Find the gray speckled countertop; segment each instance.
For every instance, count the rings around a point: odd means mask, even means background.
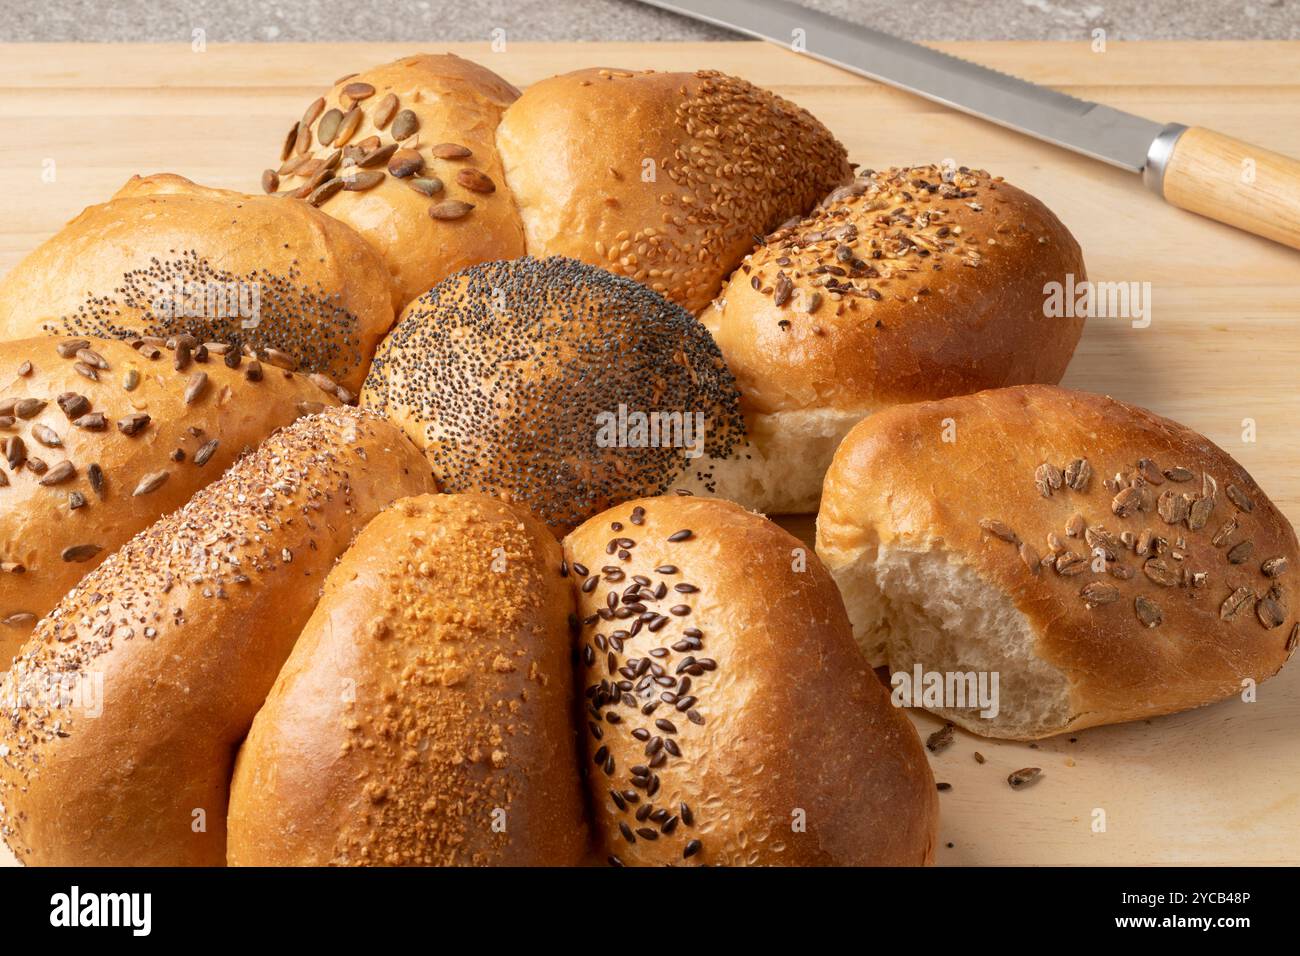
[[[189,41],[192,29],[203,28],[211,42],[359,40],[386,41],[461,41],[485,39],[501,27],[515,40],[707,40],[732,38],[731,34],[625,0],[361,0],[114,0],[110,9],[105,0],[46,0],[36,4],[8,4],[0,23],[0,41]],[[1099,27],[1113,40],[1182,39],[1300,39],[1300,0],[908,0],[904,3],[869,0],[801,0],[806,5],[908,38],[933,40],[1076,39]]]

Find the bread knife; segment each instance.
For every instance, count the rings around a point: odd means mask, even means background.
[[[1205,128],[1155,122],[1105,105],[1082,100],[888,34],[783,0],[641,0],[648,5],[782,45],[794,51],[1140,175],[1147,186],[1170,204],[1300,250],[1300,161]]]

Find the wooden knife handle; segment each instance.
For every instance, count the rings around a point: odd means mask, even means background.
[[[1295,248],[1300,249],[1300,161],[1204,128],[1190,127],[1179,134],[1165,163],[1161,191],[1166,201],[1181,208]]]

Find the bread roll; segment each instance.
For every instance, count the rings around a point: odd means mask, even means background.
[[[0,284],[0,341],[44,334],[113,338],[190,334],[200,341],[234,342],[291,356],[306,371],[324,373],[353,391],[359,389],[375,346],[394,321],[389,284],[378,254],[356,233],[308,205],[202,187],[174,174],[132,178],[108,203],[89,207],[24,259]]]
[[[1017,384],[1059,382],[1081,335],[1084,317],[1046,318],[1044,310],[1046,284],[1087,278],[1079,247],[1065,226],[1040,201],[984,171],[923,166],[864,173],[850,186],[836,191],[812,216],[777,231],[742,262],[713,306],[700,314],[738,380],[751,441],[744,454],[713,469],[718,494],[770,513],[815,512],[824,474],[839,441],[857,421],[882,407]]]
[[[810,113],[741,79],[708,70],[695,73],[584,69],[535,83],[506,111],[496,135],[508,183],[523,222],[529,255],[567,255],[636,279],[695,313],[706,306],[755,241],[791,217],[806,214],[822,196],[851,177],[843,146]]]
[[[0,344],[0,513],[0,671],[4,671],[39,617],[50,611],[68,590],[138,531],[184,504],[195,491],[219,477],[240,454],[304,413],[338,400],[306,377],[241,359],[239,352],[221,346],[193,349],[185,342],[178,351],[140,342],[138,349],[119,341],[41,337]]]
[[[694,475],[701,456],[725,457],[744,435],[733,380],[709,335],[689,313],[635,282],[569,259],[524,259],[480,265],[452,276],[411,305],[378,351],[361,399],[396,422],[426,454],[446,491],[497,494],[524,505],[560,534],[616,501],[663,491],[684,474]]]
[[[1300,633],[1289,583],[1299,558],[1293,529],[1245,471],[1211,441],[1173,422],[1110,398],[1043,386],[1025,386],[885,410],[860,423],[843,442],[827,474],[816,547],[840,586],[860,645],[896,672],[999,674],[999,704],[993,717],[949,705],[940,714],[979,735],[1026,739],[1175,712],[1241,694],[1245,681],[1262,681],[1277,672],[1293,651]]]
[[[316,603],[324,577],[360,528],[393,499],[436,490],[423,458],[395,428],[355,409],[340,406],[300,420],[275,434],[182,508],[140,533],[83,580],[37,627],[0,686],[7,719],[0,723],[0,834],[19,860],[30,865],[219,865],[224,863],[227,795],[235,751]]]
[[[322,598],[241,748],[232,785],[229,819],[229,862],[239,865],[576,865],[586,852],[586,830],[572,713],[569,626],[574,604],[559,545],[547,529],[523,511],[491,498],[468,495],[406,498],[373,519],[329,576]]]
[[[379,250],[392,281],[394,310],[398,310],[451,273],[483,261],[524,255],[523,228],[505,183],[493,136],[504,109],[520,95],[517,90],[490,70],[454,55],[414,55],[342,79],[295,122],[281,150],[279,166],[263,174],[263,186],[318,203],[321,209],[357,230]]]
[[[937,790],[917,734],[853,645],[849,624],[833,582],[819,562],[781,528],[728,502],[676,496],[631,501],[591,519],[565,540],[565,554],[579,592],[579,667],[584,693],[589,782],[598,835],[613,864],[823,865],[917,865],[931,860],[936,836]]]

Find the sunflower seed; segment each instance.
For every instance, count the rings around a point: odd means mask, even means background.
[[[74,392],[64,392],[55,401],[70,421],[85,415],[91,409],[91,402],[84,396]]]
[[[1215,504],[1214,497],[1201,497],[1192,502],[1188,511],[1186,522],[1188,529],[1194,531],[1202,530],[1207,523]]]
[[[26,445],[20,436],[14,435],[6,439],[4,444],[5,456],[11,470],[17,470],[27,461]]]
[[[145,475],[137,485],[132,494],[133,498],[149,494],[155,491],[163,485],[169,479],[169,472],[165,471],[160,471]]]
[[[492,179],[478,169],[470,168],[463,168],[456,173],[456,182],[465,188],[478,193],[487,194],[494,193],[496,186]]]
[[[1165,470],[1164,474],[1167,479],[1171,481],[1181,483],[1191,481],[1195,476],[1189,469],[1179,466]]]
[[[430,207],[429,212],[430,217],[436,220],[448,221],[461,219],[473,209],[475,205],[458,200],[446,200]]]
[[[92,489],[99,497],[103,498],[104,482],[104,477],[102,468],[97,462],[89,466],[87,470],[87,475]]]
[[[1080,590],[1080,594],[1089,608],[1111,603],[1118,600],[1120,593],[1118,588],[1113,585],[1095,581],[1087,584]]]
[[[34,399],[22,399],[14,404],[14,414],[18,419],[29,420],[34,418],[44,410],[48,403],[42,400]]]
[[[0,471],[0,488],[9,487],[9,480],[5,472]]]
[[[138,433],[150,423],[151,419],[149,415],[145,413],[133,413],[117,422],[117,427],[121,433],[127,436],[133,436]]]
[[[419,174],[424,169],[424,161],[418,151],[411,149],[396,150],[392,155],[387,167],[390,174],[397,178],[405,178]]]
[[[1253,553],[1253,543],[1248,540],[1238,543],[1229,550],[1227,554],[1227,559],[1230,564],[1238,565],[1243,564],[1250,560]]]
[[[1034,481],[1041,496],[1045,498],[1050,498],[1053,492],[1062,486],[1063,476],[1059,468],[1049,463],[1043,463],[1035,470]]]
[[[341,92],[341,96],[346,96],[355,101],[363,100],[373,96],[376,92],[374,86],[368,83],[358,81],[347,84]]]
[[[270,194],[274,193],[278,190],[280,182],[278,173],[274,170],[270,169],[265,169],[262,174],[261,183],[264,193]]]
[[[1175,587],[1178,583],[1178,572],[1172,568],[1163,560],[1159,558],[1150,558],[1143,564],[1143,571],[1147,578],[1155,583],[1165,587]]]
[[[1141,458],[1137,464],[1137,469],[1144,479],[1151,484],[1156,485],[1163,484],[1165,480],[1163,473],[1155,463],[1150,458]]]
[[[1212,545],[1217,548],[1222,547],[1236,531],[1238,527],[1238,523],[1236,518],[1231,518],[1221,526],[1211,539]]]
[[[37,475],[43,475],[48,469],[48,465],[44,460],[33,457],[29,457],[26,463],[27,469]]]
[[[1163,622],[1163,614],[1158,605],[1143,596],[1139,595],[1135,599],[1134,605],[1136,614],[1140,622],[1149,629],[1157,627]]]
[[[323,146],[329,146],[335,139],[344,116],[338,108],[330,108],[321,118],[317,131],[318,142]]]
[[[61,553],[62,561],[70,563],[83,563],[94,557],[103,550],[100,546],[93,544],[83,544],[65,548]]]
[[[1002,522],[994,519],[982,518],[979,522],[979,526],[985,531],[999,538],[1004,541],[1012,543],[1019,543],[1019,539],[1015,532]]]
[[[76,372],[86,378],[92,381],[98,382],[99,378],[97,370],[93,367],[81,362],[76,362],[73,367]]]
[[[1067,466],[1064,473],[1064,481],[1073,491],[1085,491],[1091,476],[1091,467],[1086,458],[1079,458],[1071,461]]]
[[[1038,779],[1042,774],[1041,768],[1033,767],[1026,767],[1018,770],[1009,775],[1007,779],[1010,786],[1014,789],[1020,789],[1028,785]]]
[[[434,157],[446,160],[459,160],[468,158],[473,154],[470,149],[462,145],[451,143],[440,143],[431,147],[431,152]],[[406,137],[394,137],[400,139]]]
[[[43,486],[52,486],[57,485],[75,477],[76,471],[75,467],[70,461],[64,461],[47,472],[37,483]]]
[[[358,192],[368,190],[378,185],[385,179],[385,175],[382,171],[374,170],[365,170],[345,174],[340,178],[345,190]]]
[[[1255,594],[1248,588],[1239,586],[1222,604],[1220,610],[1220,617],[1224,620],[1231,620],[1244,607],[1255,600]]]
[[[200,398],[206,390],[208,382],[208,377],[205,372],[199,371],[193,374],[188,381],[183,397],[184,404],[188,405],[192,404]]]
[[[61,342],[56,346],[56,350],[59,356],[66,359],[72,358],[81,350],[90,346],[90,341],[83,339],[72,339]]]
[[[413,178],[407,181],[409,186],[416,191],[426,196],[430,197],[442,191],[444,186],[441,180],[436,177],[427,177],[425,178]]]
[[[197,450],[194,456],[194,464],[199,467],[206,465],[213,455],[219,446],[219,442],[216,438],[207,442]]]
[[[1229,484],[1226,489],[1226,494],[1229,499],[1239,510],[1248,513],[1253,510],[1253,502],[1242,489],[1235,485]]]
[[[267,362],[276,367],[288,371],[296,371],[298,367],[298,360],[292,356],[282,351],[271,348],[265,350],[264,356]]]
[[[1112,500],[1111,506],[1114,513],[1121,518],[1126,518],[1138,513],[1141,509],[1142,495],[1141,489],[1133,485],[1120,491]]]
[[[39,424],[32,425],[32,434],[38,443],[46,447],[55,448],[62,447],[63,443],[60,436],[51,429],[46,426]]]
[[[372,121],[376,129],[383,130],[392,119],[396,112],[399,104],[396,96],[390,92],[378,101],[372,114]]]
[[[340,120],[337,131],[332,141],[333,146],[342,146],[347,144],[358,129],[362,119],[362,111],[354,105]]]

